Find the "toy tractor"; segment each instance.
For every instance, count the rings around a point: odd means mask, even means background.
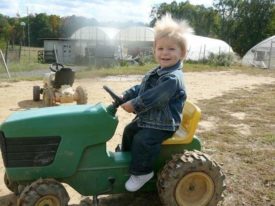
[[[40,94],[44,95],[43,96],[43,102],[45,106],[53,106],[57,103],[70,103],[75,101],[79,104],[87,104],[87,93],[83,87],[79,86],[74,90],[72,87],[73,83],[74,83],[75,73],[71,68],[65,68],[62,64],[56,63],[52,63],[50,67],[51,72],[45,74],[43,81],[43,89],[40,88],[40,86],[33,86],[33,101],[40,101]]]
[[[64,206],[68,204],[69,197],[62,183],[68,184],[83,196],[93,196],[93,205],[98,205],[98,195],[126,193],[124,185],[130,175],[128,169],[131,158],[131,152],[113,151],[107,151],[106,143],[114,134],[118,124],[117,109],[123,102],[113,91],[104,85],[105,90],[111,95],[114,100],[112,104],[105,106],[102,102],[94,105],[64,105],[57,107],[36,108],[13,113],[0,126],[1,151],[5,169],[4,180],[8,188],[18,196],[18,206]],[[163,206],[215,206],[222,198],[222,194],[225,188],[224,175],[219,165],[207,155],[201,152],[201,144],[199,138],[194,135],[200,116],[200,109],[195,105],[187,101],[183,113],[183,119],[180,129],[170,138],[163,142],[160,155],[154,166],[155,176],[140,189],[144,192],[157,191]]]

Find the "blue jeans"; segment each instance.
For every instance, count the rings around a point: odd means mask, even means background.
[[[144,128],[138,127],[137,122],[134,120],[129,124],[125,127],[122,140],[122,151],[131,151],[132,158],[129,169],[131,174],[136,175],[142,175],[147,174],[153,171],[153,165],[160,152],[161,144],[164,140],[172,136],[175,131],[156,130],[158,129]]]

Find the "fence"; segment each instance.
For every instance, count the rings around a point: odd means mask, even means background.
[[[10,48],[3,50],[3,51],[7,64],[14,63],[38,63],[38,51],[42,49],[38,48],[34,48],[34,47],[27,48],[29,47],[11,46],[8,47]]]
[[[269,53],[268,66],[269,69],[275,69],[275,41],[271,41],[271,45]]]

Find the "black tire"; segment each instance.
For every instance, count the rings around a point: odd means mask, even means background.
[[[43,94],[43,100],[44,106],[48,107],[56,105],[55,104],[55,99],[54,94],[52,90],[47,88],[48,89],[44,89]]]
[[[78,105],[79,104],[87,104],[88,96],[86,91],[83,87],[79,86],[78,86],[75,91],[75,99]]]
[[[40,179],[27,186],[22,192],[18,200],[18,206],[42,206],[46,205],[49,206],[67,206],[69,201],[69,196],[67,192],[62,184],[52,179]]]
[[[18,188],[19,184],[15,182],[10,181],[7,176],[5,172],[4,177],[4,182],[7,188],[16,195],[20,194],[19,193],[19,189]]]
[[[40,101],[40,87],[38,86],[33,86],[33,101]]]
[[[225,189],[225,177],[219,165],[215,161],[211,160],[209,156],[198,151],[187,151],[186,153],[174,155],[172,159],[164,166],[163,170],[159,173],[158,178],[157,186],[159,195],[161,201],[164,206],[213,206],[217,205],[220,200],[222,200],[223,196],[222,194]]]

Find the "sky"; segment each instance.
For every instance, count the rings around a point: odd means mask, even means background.
[[[0,0],[0,14],[5,15],[11,17],[15,17],[17,13],[22,17],[27,16],[27,14],[32,14],[45,13],[48,15],[55,14],[61,16],[61,17],[74,15],[79,16],[83,16],[89,18],[95,18],[97,21],[102,22],[114,21],[117,22],[125,22],[130,21],[148,23],[150,22],[150,15],[151,9],[154,5],[164,3],[170,3],[174,0]],[[212,6],[213,0],[189,0],[190,3],[196,5],[200,5],[202,4],[206,7]],[[177,0],[177,2],[185,2],[185,0],[181,1]]]

